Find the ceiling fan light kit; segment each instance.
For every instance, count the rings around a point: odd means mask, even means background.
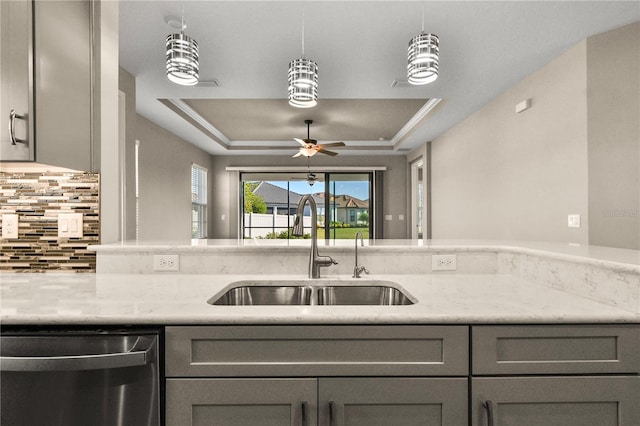
[[[184,33],[185,26],[183,18],[180,22],[180,33],[169,34],[166,39],[166,71],[168,79],[176,84],[188,86],[196,85],[199,80],[199,51],[197,41]],[[173,26],[173,22],[166,21]]]
[[[340,147],[345,146],[344,142],[336,142],[325,144],[318,144],[316,139],[310,139],[310,126],[313,122],[313,120],[308,119],[304,121],[307,126],[307,139],[294,138],[294,140],[298,142],[301,145],[298,152],[292,157],[295,158],[301,156],[307,157],[311,157],[317,153],[320,153],[336,157],[337,153],[327,150],[326,147]]]

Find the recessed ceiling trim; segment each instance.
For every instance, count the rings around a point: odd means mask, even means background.
[[[266,148],[280,147],[297,149],[299,146],[295,144],[293,138],[291,141],[287,140],[281,141],[267,140],[269,141],[256,140],[252,141],[240,140],[236,140],[230,141],[229,146],[230,149],[234,147],[253,146],[260,146]],[[392,147],[391,141],[386,140],[382,141],[376,140],[345,140],[346,146],[339,149],[350,149],[356,147]],[[318,140],[317,143],[319,144],[335,142],[334,140]]]
[[[392,139],[391,142],[394,149],[397,149],[399,146],[406,138],[409,134],[438,104],[443,98],[430,98],[425,104],[396,134]]]
[[[330,167],[324,166],[313,166],[309,167],[305,166],[292,166],[288,167],[276,166],[228,166],[224,169],[227,171],[254,172],[305,172],[309,171],[316,172],[328,172],[365,171],[387,171],[387,166],[334,166]]]
[[[184,102],[178,99],[160,99],[160,102],[167,106],[186,120],[205,132],[207,134],[214,140],[226,148],[230,145],[230,140],[221,132],[192,108]]]

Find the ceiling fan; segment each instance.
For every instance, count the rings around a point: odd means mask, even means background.
[[[327,147],[338,147],[345,146],[345,142],[336,142],[324,144],[318,144],[316,139],[310,139],[309,132],[310,134],[310,126],[313,122],[313,120],[308,119],[304,121],[307,125],[307,139],[293,138],[302,146],[299,148],[299,152],[292,156],[295,158],[300,156],[311,157],[317,153],[321,153],[333,156],[337,155],[337,153],[324,149]]]
[[[319,178],[317,177],[315,173],[309,172],[308,172],[305,179],[309,186],[313,186],[316,181],[318,181]]]

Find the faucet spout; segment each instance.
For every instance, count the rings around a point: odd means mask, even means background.
[[[320,267],[324,267],[333,265],[338,263],[334,259],[329,256],[320,256],[318,252],[317,233],[317,206],[315,201],[311,195],[307,194],[301,198],[297,206],[296,217],[292,231],[292,234],[296,236],[300,236],[304,235],[304,223],[303,219],[305,206],[308,202],[311,212],[311,247],[309,261],[309,278],[320,278]]]
[[[353,278],[360,278],[362,273],[370,274],[369,273],[365,266],[358,266],[358,236],[360,239],[360,245],[364,247],[363,235],[361,231],[357,231],[355,235],[355,265],[354,267]]]

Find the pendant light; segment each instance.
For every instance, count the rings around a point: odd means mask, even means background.
[[[293,60],[289,63],[288,78],[288,92],[289,104],[295,107],[302,108],[309,108],[317,105],[318,89],[318,67],[315,62],[304,57],[304,9],[303,7],[302,18],[302,58]]]
[[[165,17],[165,21],[174,28],[180,28],[180,33],[169,34],[166,39],[166,71],[168,79],[173,82],[180,85],[191,86],[197,84],[199,80],[199,57],[198,44],[195,40],[184,33],[186,26],[184,19],[184,10],[182,17],[179,21],[175,16]]]
[[[408,82],[414,85],[424,85],[432,82],[436,80],[438,76],[439,46],[439,39],[437,35],[424,32],[424,2],[422,8],[422,24],[421,33],[410,40],[408,48],[408,59],[407,72]]]

